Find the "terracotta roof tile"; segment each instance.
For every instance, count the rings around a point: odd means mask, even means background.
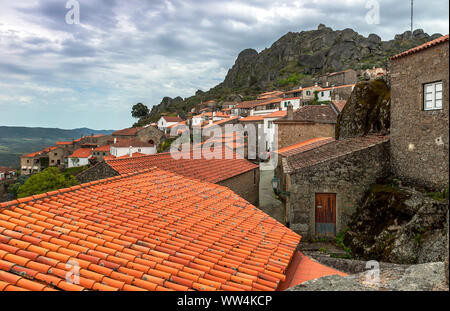
[[[286,279],[285,274],[300,240],[298,235],[224,187],[191,179],[158,169],[151,169],[137,173],[124,175],[45,194],[39,198],[32,197],[0,204],[0,290],[31,290],[36,291],[59,290],[98,290],[102,291],[135,290],[276,290],[280,282]],[[80,268],[79,284],[67,283],[66,277],[71,270],[67,263],[77,263]],[[27,236],[34,239],[25,241]]]
[[[281,149],[280,150],[274,152],[286,157],[287,157],[295,155],[318,147],[323,145],[334,141],[336,139],[329,137],[322,137],[320,138],[316,138],[298,143]]]
[[[122,139],[112,145],[112,147],[123,148],[127,148],[131,146],[134,147],[152,147],[155,145],[145,142],[142,141],[138,138],[128,138],[126,139]]]
[[[91,155],[91,149],[89,148],[80,148],[73,152],[73,154],[68,157],[70,158],[89,158]]]
[[[426,49],[435,46],[449,41],[449,35],[446,35],[430,41],[418,46],[396,55],[390,58],[392,59],[390,60],[394,60],[410,55]]]
[[[167,121],[165,122],[181,122],[184,120],[179,117],[174,117],[166,116],[161,117]]]
[[[183,176],[213,183],[219,182],[244,173],[251,170],[258,168],[258,166],[245,159],[239,157],[239,155],[232,153],[233,159],[225,159],[225,150],[223,150],[222,158],[218,159],[207,159],[203,156],[199,159],[195,159],[193,152],[186,155],[187,159],[174,159],[170,153],[166,153],[137,157],[112,160],[107,160],[106,163],[112,168],[120,174],[134,173],[141,170],[156,167],[179,174]]]

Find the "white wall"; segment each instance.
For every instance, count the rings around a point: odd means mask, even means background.
[[[158,128],[158,129],[163,130],[167,127],[167,123],[165,119],[164,118],[160,118],[157,124]]]
[[[287,110],[287,106],[290,104],[294,105],[293,106],[294,111],[295,110],[300,108],[300,102],[301,102],[300,98],[288,98],[281,101],[281,106],[282,110]]]
[[[329,90],[325,91],[320,91],[319,89],[318,94],[318,101],[331,101],[331,92],[333,91]],[[322,94],[323,92],[323,96]]]
[[[0,180],[6,179],[5,178],[5,174],[4,173],[0,173]]]
[[[132,147],[131,150],[132,153],[140,153],[148,155],[156,154],[157,152],[156,146],[152,147]],[[111,155],[116,156],[114,157],[119,157],[130,154],[130,148],[128,147],[111,147]]]
[[[69,168],[76,167],[84,166],[89,164],[89,162],[88,158],[69,158],[68,161],[68,166]],[[75,159],[78,159],[78,161],[77,163]]]

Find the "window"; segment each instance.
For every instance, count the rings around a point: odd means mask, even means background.
[[[306,91],[306,95],[309,96],[310,96],[311,92],[310,91]]]
[[[324,96],[324,92],[321,92],[321,96],[323,97]]]
[[[103,156],[106,156],[106,152],[103,152]]]
[[[424,110],[433,110],[442,109],[442,81],[438,81],[440,82],[429,83],[424,85]]]
[[[273,122],[272,121],[268,121],[268,129],[271,129],[272,127]]]

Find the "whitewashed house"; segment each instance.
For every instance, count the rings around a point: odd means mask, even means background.
[[[178,123],[184,121],[179,117],[174,117],[162,116],[157,123],[157,126],[161,131],[166,132],[166,130],[169,126],[174,125]]]
[[[277,125],[272,122],[276,120],[285,117],[287,114],[287,110],[279,110],[281,111],[277,111],[265,116],[263,116],[264,120],[263,130],[266,138],[265,147],[265,151],[272,151],[279,148],[276,147],[278,146],[274,146],[274,143],[276,131],[276,126]]]
[[[131,155],[136,153],[148,155],[156,154],[157,150],[156,145],[145,142],[143,142],[138,139],[124,139],[112,145],[110,150],[110,154],[115,157],[121,157],[127,155]]]
[[[88,148],[80,148],[73,152],[73,154],[68,157],[68,162],[67,164],[69,168],[85,166],[89,164],[89,159],[93,156],[92,153],[92,149]]]

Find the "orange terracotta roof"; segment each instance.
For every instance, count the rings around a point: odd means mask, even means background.
[[[184,120],[179,117],[174,117],[166,116],[161,117],[167,121],[165,122],[181,122]]]
[[[47,154],[47,153],[57,149],[56,147],[47,147],[42,150],[25,155],[23,155],[23,157],[32,158],[38,156]]]
[[[326,144],[335,140],[334,138],[328,137],[319,137],[321,138],[316,138],[304,141],[275,151],[274,152],[286,157],[294,155],[320,146]]]
[[[103,145],[105,146],[101,146],[94,149],[94,152],[109,152],[111,147],[111,145]]]
[[[202,128],[206,129],[215,126],[219,126],[223,124],[226,124],[235,120],[239,119],[239,117],[238,116],[230,117],[227,114],[228,118],[224,119],[214,122],[211,124],[206,125]]]
[[[173,172],[183,176],[213,183],[219,182],[258,168],[258,166],[245,159],[241,158],[237,154],[233,154],[233,159],[226,159],[224,153],[221,159],[207,159],[203,156],[199,159],[195,159],[192,152],[185,157],[188,159],[174,159],[170,153],[164,153],[139,157],[109,160],[105,162],[119,174],[127,174],[154,167]],[[226,151],[222,150],[223,153]]]
[[[292,262],[287,271],[286,280],[280,283],[278,290],[282,291],[308,281],[332,275],[339,275],[345,277],[349,275],[347,274],[332,268],[323,265],[309,258],[299,251],[297,251],[293,257]]]
[[[253,116],[250,116],[242,118],[239,119],[239,122],[251,122],[260,121],[264,121],[264,116],[262,115],[257,115]]]
[[[93,151],[89,148],[80,148],[73,152],[73,154],[68,157],[71,158],[87,158],[91,157],[91,152]]]
[[[280,111],[276,111],[267,115],[264,115],[263,118],[270,118],[285,117],[287,115],[287,111],[285,110],[278,110]]]
[[[129,154],[122,156],[118,157],[114,157],[114,159],[128,159],[138,157],[146,156],[148,155],[141,153],[137,152],[132,154],[132,157],[129,156]]]
[[[445,35],[434,40],[432,40],[423,44],[408,50],[399,54],[395,55],[389,59],[394,60],[410,55],[426,49],[435,46],[449,41],[449,35]]]
[[[286,272],[301,237],[232,192],[228,188],[187,178],[157,169],[151,169],[140,173],[119,176],[10,202],[0,204],[0,290],[65,290],[70,291],[91,290],[104,291],[173,290],[184,291],[193,289],[201,291],[218,290],[276,290],[280,282],[286,280]],[[66,278],[73,270],[68,263],[78,266],[80,275],[78,284],[67,283]]]
[[[63,142],[56,142],[56,145],[71,145],[74,143],[71,141],[67,141]]]
[[[270,104],[277,103],[281,102],[282,98],[280,98],[276,97],[278,98],[264,99],[249,101],[247,101],[240,103],[236,106],[236,108],[243,109],[249,109]]]

